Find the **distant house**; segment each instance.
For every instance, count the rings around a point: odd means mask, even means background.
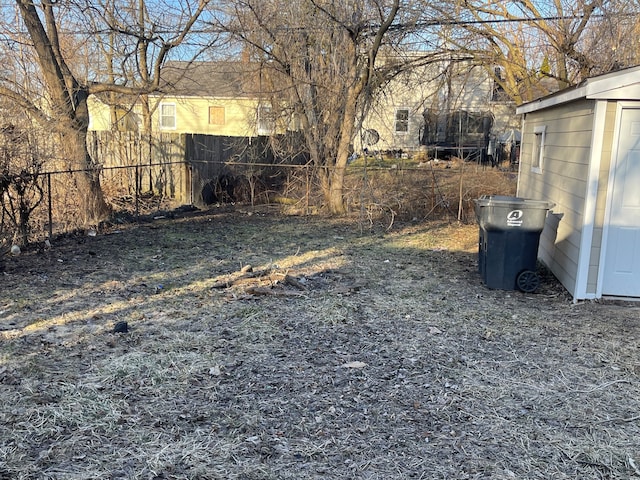
[[[246,189],[244,183],[256,171],[250,164],[273,162],[268,137],[283,132],[290,126],[276,120],[262,87],[263,75],[258,65],[246,62],[171,62],[163,67],[159,92],[148,95],[151,137],[138,137],[137,132],[144,132],[148,123],[143,120],[143,97],[121,97],[110,95],[90,98],[90,129],[96,134],[103,132],[118,132],[117,141],[112,133],[108,140],[96,140],[91,143],[105,166],[145,164],[155,164],[147,181],[141,183],[153,185],[167,179],[182,177],[179,197],[198,206],[224,201],[234,201],[240,189]],[[186,162],[185,173],[180,168],[181,162]],[[142,146],[149,139],[151,146]],[[171,191],[170,197],[178,196]]]
[[[149,106],[152,113],[151,129],[155,132],[198,134],[237,137],[252,137],[272,134],[275,127],[270,105],[261,94],[260,75],[253,65],[241,62],[172,62],[163,67],[160,91],[149,95]],[[143,128],[142,109],[138,99],[123,101],[109,107],[111,98],[93,98],[91,104],[91,130],[111,130],[115,121],[117,130],[139,130]]]
[[[577,86],[520,106],[516,112],[523,115],[522,138],[518,193],[522,197],[551,201],[555,204],[541,237],[539,256],[576,300],[606,297],[640,298],[640,66],[587,79]]]
[[[464,147],[474,150],[486,149],[491,138],[498,138],[518,127],[514,103],[505,98],[493,78],[484,68],[464,62],[446,61],[412,68],[399,74],[376,96],[359,133],[354,140],[354,147],[358,152],[367,147],[379,150],[399,150],[413,152],[425,147],[443,151]],[[273,87],[261,84],[266,81],[258,65],[246,62],[172,62],[163,68],[161,91],[149,96],[149,105],[153,113],[152,130],[156,132],[195,134],[249,138],[259,136],[267,136],[296,128],[292,119],[285,124],[282,118],[276,120],[266,93]],[[133,131],[143,129],[142,110],[136,101],[115,102],[106,98],[92,98],[90,130],[112,130],[115,122],[117,130]]]
[[[378,150],[415,152],[419,150],[429,149],[431,153],[448,152],[465,148],[474,153],[488,148],[491,140],[502,136],[507,132],[519,127],[514,102],[508,99],[485,68],[473,65],[465,61],[442,61],[412,68],[399,74],[378,94],[362,124],[363,135],[354,141],[356,150],[367,148]]]

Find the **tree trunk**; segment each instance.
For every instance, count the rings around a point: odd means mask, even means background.
[[[331,214],[340,215],[347,213],[344,191],[345,176],[350,152],[353,134],[356,122],[358,100],[368,80],[369,71],[366,68],[359,76],[355,75],[356,79],[354,83],[347,88],[343,114],[339,130],[340,134],[337,147],[335,163],[330,175],[328,206]],[[353,68],[357,72],[357,58],[354,53]]]
[[[97,225],[108,218],[111,213],[111,208],[107,203],[104,197],[100,182],[100,166],[94,162],[88,150],[87,143],[89,117],[87,100],[88,96],[86,91],[79,89],[75,98],[77,102],[73,117],[68,120],[69,127],[64,130],[62,136],[62,145],[72,169],[76,171],[75,178],[79,194],[78,200],[82,224],[86,226],[91,225]]]
[[[87,129],[70,131],[62,136],[63,146],[71,167],[75,172],[74,174],[79,196],[78,200],[82,224],[86,226],[91,225],[97,225],[108,218],[111,213],[111,208],[105,200],[100,182],[100,167],[94,163],[87,149]]]
[[[68,120],[73,129],[66,135],[67,139],[66,144],[70,150],[68,159],[73,162],[75,168],[81,172],[76,173],[80,197],[79,201],[82,214],[83,225],[97,225],[108,218],[112,212],[112,207],[105,201],[100,181],[100,166],[95,163],[88,150],[87,142],[89,119],[88,100],[88,91],[80,86],[75,96],[76,104],[75,115]]]
[[[344,194],[344,187],[346,170],[350,151],[352,135],[355,123],[357,94],[349,89],[349,98],[347,99],[346,112],[342,122],[340,139],[336,155],[335,165],[330,174],[329,179],[328,191],[329,195],[327,200],[330,213],[336,215],[344,215],[347,211]]]
[[[96,225],[108,217],[110,208],[105,201],[100,185],[99,172],[89,154],[86,142],[89,122],[88,98],[89,94],[88,87],[80,84],[74,76],[62,57],[53,9],[55,2],[48,0],[40,3],[47,28],[43,24],[35,3],[27,0],[16,0],[21,14],[32,41],[47,88],[55,115],[52,121],[56,123],[57,130],[61,132],[62,147],[75,173],[80,197],[79,201],[83,224],[88,225]]]
[[[344,195],[344,183],[346,167],[340,167],[336,166],[332,172],[330,185],[329,189],[328,206],[330,213],[336,215],[342,215],[347,212]]]

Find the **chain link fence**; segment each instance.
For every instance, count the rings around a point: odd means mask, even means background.
[[[235,161],[232,157],[228,162],[174,160],[175,155],[168,155],[164,161],[104,166],[100,169],[100,183],[106,200],[113,208],[111,223],[136,221],[140,217],[186,205],[201,209],[227,203],[251,205],[276,205],[283,213],[308,215],[321,212],[324,201],[318,171],[308,164],[294,165]],[[473,200],[484,194],[514,194],[516,173],[483,167],[473,163],[456,160],[445,162],[426,161],[421,163],[415,161],[354,163],[348,167],[344,194],[349,213],[365,225],[391,227],[396,220],[417,221],[436,219],[452,221],[474,222]],[[83,170],[53,170],[34,174],[30,192],[23,192],[28,198],[30,211],[27,226],[20,224],[21,218],[13,213],[4,192],[0,220],[0,240],[5,249],[13,243],[41,242],[48,238],[86,228],[81,221],[83,217],[75,177]],[[131,161],[133,148],[124,159]],[[216,171],[216,175],[202,173],[207,170]],[[21,240],[19,232],[28,233]]]

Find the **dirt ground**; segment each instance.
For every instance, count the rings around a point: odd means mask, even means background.
[[[533,294],[486,289],[476,269],[477,226],[442,223],[395,223],[390,231],[370,229],[356,221],[281,215],[265,210],[236,208],[157,216],[140,223],[54,240],[52,245],[7,258],[0,279],[0,479],[599,479],[640,479],[640,304],[612,302],[573,303],[563,287],[542,271],[542,286]]]

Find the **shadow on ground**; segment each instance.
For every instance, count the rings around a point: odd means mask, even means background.
[[[639,473],[639,323],[636,305],[587,303],[576,305],[553,277],[544,274],[542,287],[534,294],[486,289],[476,269],[476,227],[436,223],[396,226],[392,232],[372,231],[354,222],[308,217],[285,217],[251,210],[162,218],[106,231],[94,237],[65,237],[46,250],[9,259],[0,283],[0,451],[0,478],[306,479],[629,478]],[[112,334],[115,323],[125,321],[130,328],[126,334]]]

